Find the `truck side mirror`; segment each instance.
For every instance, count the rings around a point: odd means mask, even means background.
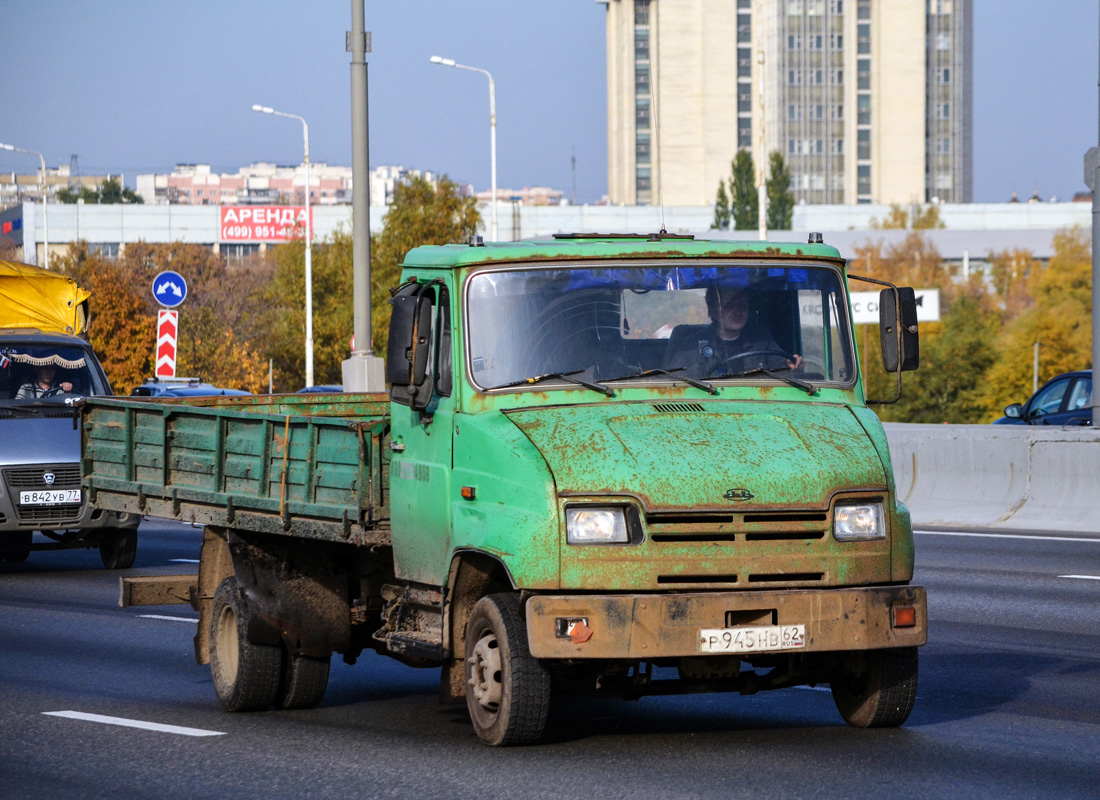
[[[879,297],[880,331],[883,367],[888,372],[910,371],[919,368],[919,344],[915,292],[911,287],[900,287],[881,290]]]
[[[432,395],[433,379],[426,373],[431,343],[432,293],[428,285],[411,283],[400,288],[391,299],[392,312],[386,364],[387,381],[391,384],[391,401],[417,409],[426,408]]]

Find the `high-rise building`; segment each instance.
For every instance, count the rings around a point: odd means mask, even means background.
[[[972,0],[596,0],[606,6],[609,168],[609,197],[614,204],[702,205],[712,203],[738,149],[749,149],[759,172],[773,150],[782,153],[790,170],[796,203],[859,203],[970,202],[972,198]]]

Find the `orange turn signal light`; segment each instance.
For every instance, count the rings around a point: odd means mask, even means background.
[[[476,495],[476,489],[472,486],[463,486],[460,491],[461,497],[467,500],[474,500]]]
[[[896,628],[916,627],[916,609],[912,606],[896,606],[892,608],[892,625]]]

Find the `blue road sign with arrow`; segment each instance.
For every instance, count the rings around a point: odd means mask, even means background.
[[[187,294],[187,285],[185,280],[178,272],[167,270],[158,274],[154,279],[152,289],[154,297],[163,307],[174,308],[183,302]]]

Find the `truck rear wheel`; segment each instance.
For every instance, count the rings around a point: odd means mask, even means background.
[[[834,701],[840,713],[848,724],[858,727],[897,727],[904,723],[914,707],[918,680],[918,658],[917,647],[867,651],[859,668],[851,670],[833,679],[831,686]]]
[[[215,690],[222,705],[230,712],[251,711],[267,709],[274,703],[279,692],[283,658],[282,648],[278,645],[255,644],[247,639],[249,612],[246,602],[235,578],[230,576],[221,582],[213,596],[210,637],[210,666]]]
[[[136,558],[137,544],[137,529],[110,529],[104,533],[99,545],[99,552],[104,567],[108,569],[126,569],[131,568]]]
[[[326,691],[330,668],[330,658],[320,658],[287,654],[279,690],[274,703],[276,707],[283,709],[301,709],[314,707],[321,701]]]
[[[474,606],[466,631],[466,646],[467,707],[476,733],[483,742],[492,746],[522,745],[535,742],[541,737],[547,722],[551,692],[551,677],[543,665],[530,654],[522,609],[517,594],[504,593],[485,596]]]

